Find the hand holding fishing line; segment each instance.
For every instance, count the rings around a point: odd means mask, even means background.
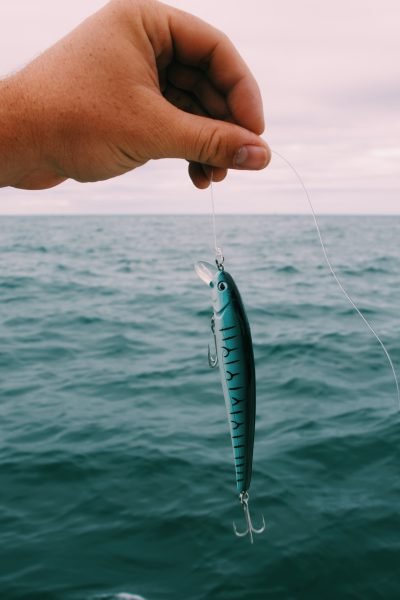
[[[268,146],[260,137],[264,129],[263,107],[258,86],[249,69],[229,39],[221,32],[196,17],[154,0],[112,0],[100,10],[19,72],[0,82],[0,186],[11,186],[28,189],[42,189],[54,186],[69,178],[82,182],[103,180],[123,174],[153,159],[182,158],[189,161],[189,175],[198,188],[209,187],[209,177],[202,165],[214,167],[214,181],[223,181],[228,169],[262,169],[268,164],[270,157]]]

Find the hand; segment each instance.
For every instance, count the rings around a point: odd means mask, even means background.
[[[18,95],[18,105],[23,107],[23,122],[30,132],[27,164],[24,170],[19,169],[11,185],[28,189],[42,189],[54,186],[69,178],[82,182],[102,180],[117,176],[144,164],[151,159],[170,158],[183,158],[189,161],[189,175],[198,188],[207,188],[212,171],[215,182],[223,180],[229,168],[246,169],[260,169],[268,164],[270,157],[268,146],[260,137],[264,129],[263,111],[259,89],[249,70],[227,37],[219,31],[195,17],[154,0],[112,0],[107,5],[4,84],[5,93]]]

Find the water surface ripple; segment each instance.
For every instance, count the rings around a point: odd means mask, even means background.
[[[241,289],[253,332],[258,384],[258,408],[252,502],[255,517],[263,511],[269,530],[252,545],[233,536],[231,522],[242,518],[235,491],[234,475],[224,404],[217,373],[209,370],[206,363],[210,321],[210,300],[207,288],[196,278],[192,265],[197,260],[210,260],[211,222],[204,217],[2,218],[0,245],[0,421],[0,599],[5,600],[128,600],[139,596],[149,600],[318,600],[400,598],[399,424],[394,383],[386,359],[377,343],[342,296],[325,265],[311,217],[221,217],[218,224],[228,267]],[[345,286],[386,343],[396,365],[400,364],[399,270],[399,218],[321,218],[321,227],[333,265]]]

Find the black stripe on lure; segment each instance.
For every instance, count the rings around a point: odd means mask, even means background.
[[[240,293],[231,275],[225,271],[222,263],[216,261],[217,266],[204,262],[196,263],[195,270],[200,279],[211,288],[213,311],[211,326],[215,347],[215,354],[208,348],[208,360],[211,368],[219,366],[231,436],[236,477],[236,484],[247,525],[246,530],[241,533],[233,523],[235,534],[240,537],[248,535],[253,544],[253,533],[262,533],[265,529],[264,517],[262,528],[256,529],[252,523],[249,510],[249,490],[252,473],[256,404],[256,389],[254,357],[250,327]]]

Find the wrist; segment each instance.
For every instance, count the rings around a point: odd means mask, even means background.
[[[33,94],[28,93],[29,87],[29,82],[23,71],[0,82],[0,187],[8,186],[26,189],[41,189],[55,185],[62,180],[46,163],[43,150],[44,140],[41,139],[45,131],[44,122],[44,111],[40,107],[39,99]]]
[[[18,185],[18,182],[23,179],[31,164],[33,159],[32,136],[30,132],[28,111],[23,100],[23,95],[18,77],[12,76],[0,82],[0,187]]]

